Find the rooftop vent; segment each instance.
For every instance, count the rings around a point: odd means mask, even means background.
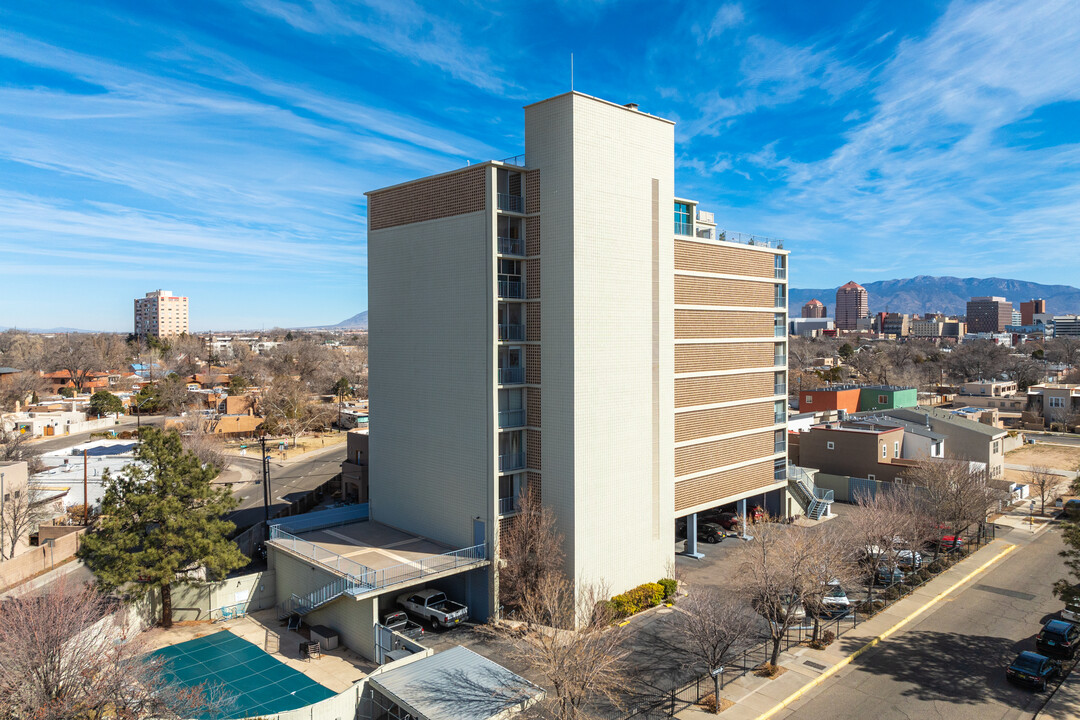
[[[639,109],[639,107],[637,103],[628,103],[623,106],[631,110],[635,110],[635,111]]]

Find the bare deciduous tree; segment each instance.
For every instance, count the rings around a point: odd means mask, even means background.
[[[762,619],[741,595],[712,586],[696,586],[690,590],[688,596],[677,604],[671,626],[663,630],[665,638],[654,638],[654,642],[673,643],[684,658],[684,662],[698,672],[709,672],[714,680],[714,714],[720,712],[720,673],[744,648],[746,644],[760,634]]]
[[[61,580],[49,593],[37,596],[27,594],[5,601],[0,615],[0,717],[4,720],[94,720],[107,717],[141,720],[145,719],[178,720],[204,714],[213,715],[224,709],[227,701],[211,687],[182,687],[171,682],[163,671],[163,661],[147,654],[148,648],[137,638],[132,638],[105,598],[90,586],[79,587]]]
[[[1040,500],[1040,514],[1045,515],[1045,508],[1047,501],[1054,498],[1063,484],[1064,478],[1056,474],[1045,466],[1037,465],[1031,467],[1026,474],[1026,480],[1032,495]]]
[[[28,473],[32,475],[44,469],[44,465],[40,459],[41,451],[29,442],[31,438],[28,434],[22,434],[13,429],[0,427],[0,461],[7,462],[26,462],[28,466]]]
[[[992,508],[1005,498],[1005,493],[991,486],[989,474],[984,465],[961,459],[936,459],[923,461],[905,475],[910,482],[924,489],[923,498],[923,512],[936,520],[942,527],[958,537],[974,525],[981,525]]]
[[[67,371],[77,390],[81,391],[91,372],[102,369],[102,361],[95,345],[93,336],[84,334],[72,333],[50,339],[47,346],[49,369],[56,371]]]
[[[300,435],[329,426],[336,415],[336,409],[318,404],[313,400],[305,384],[288,376],[278,376],[261,399],[260,408],[270,432],[283,434],[292,437],[294,445]]]
[[[613,619],[604,602],[606,592],[599,587],[583,588],[575,595],[575,586],[560,575],[547,575],[534,592],[525,598],[518,612],[525,626],[519,630],[502,629],[513,642],[513,654],[516,659],[544,676],[551,691],[542,704],[550,715],[558,720],[579,720],[595,717],[598,705],[620,708],[627,690],[626,660],[630,652],[624,648],[624,630],[612,624]]]
[[[499,555],[502,560],[498,573],[500,604],[516,608],[520,608],[528,597],[536,592],[546,578],[561,575],[563,559],[562,536],[556,531],[554,518],[536,499],[534,495],[524,491],[519,500],[519,511],[499,534]]]
[[[37,484],[26,483],[19,486],[6,485],[4,489],[4,497],[0,507],[0,559],[9,559],[14,557],[20,541],[43,522],[51,517],[51,512],[46,505],[47,495]]]
[[[897,567],[905,536],[912,532],[912,517],[916,510],[912,505],[910,494],[880,489],[876,494],[862,493],[856,497],[857,510],[850,519],[847,532],[851,535],[851,543],[855,548],[867,580],[868,598],[872,602],[875,576],[879,568],[891,569]]]
[[[807,551],[814,559],[807,565],[802,603],[807,614],[813,618],[812,641],[817,642],[820,636],[820,619],[830,612],[826,599],[838,586],[842,589],[860,580],[857,552],[846,533],[831,524],[805,530],[802,541],[808,544]]]

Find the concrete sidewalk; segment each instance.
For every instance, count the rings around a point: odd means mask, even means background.
[[[1080,668],[1075,668],[1048,701],[1041,711],[1035,715],[1036,720],[1077,720],[1080,716]]]
[[[984,565],[1002,555],[1011,545],[1000,540],[995,540],[878,614],[846,632],[826,649],[819,651],[804,647],[793,648],[781,655],[780,665],[787,671],[775,679],[768,680],[748,674],[728,682],[720,694],[736,704],[722,713],[724,720],[756,720],[767,714],[771,718],[784,718],[794,715],[796,711],[790,706],[777,709],[780,704],[797,694],[820,682],[821,677],[850,662],[852,656],[884,633],[895,631],[897,625],[920,614],[925,609],[937,602],[938,597]],[[693,705],[675,716],[684,720],[703,720],[714,715]]]

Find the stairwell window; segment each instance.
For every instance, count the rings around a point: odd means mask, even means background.
[[[826,448],[829,450],[834,450],[835,448],[835,443],[832,441],[828,441],[826,444]]]
[[[894,442],[894,458],[899,458],[900,456],[900,444],[898,441]]]

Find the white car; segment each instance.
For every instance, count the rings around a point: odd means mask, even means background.
[[[1080,598],[1067,603],[1061,614],[1062,619],[1070,622],[1077,623],[1080,619]]]
[[[850,607],[850,601],[839,581],[835,579],[827,583],[827,590],[821,602],[823,610],[831,615],[846,615]]]

